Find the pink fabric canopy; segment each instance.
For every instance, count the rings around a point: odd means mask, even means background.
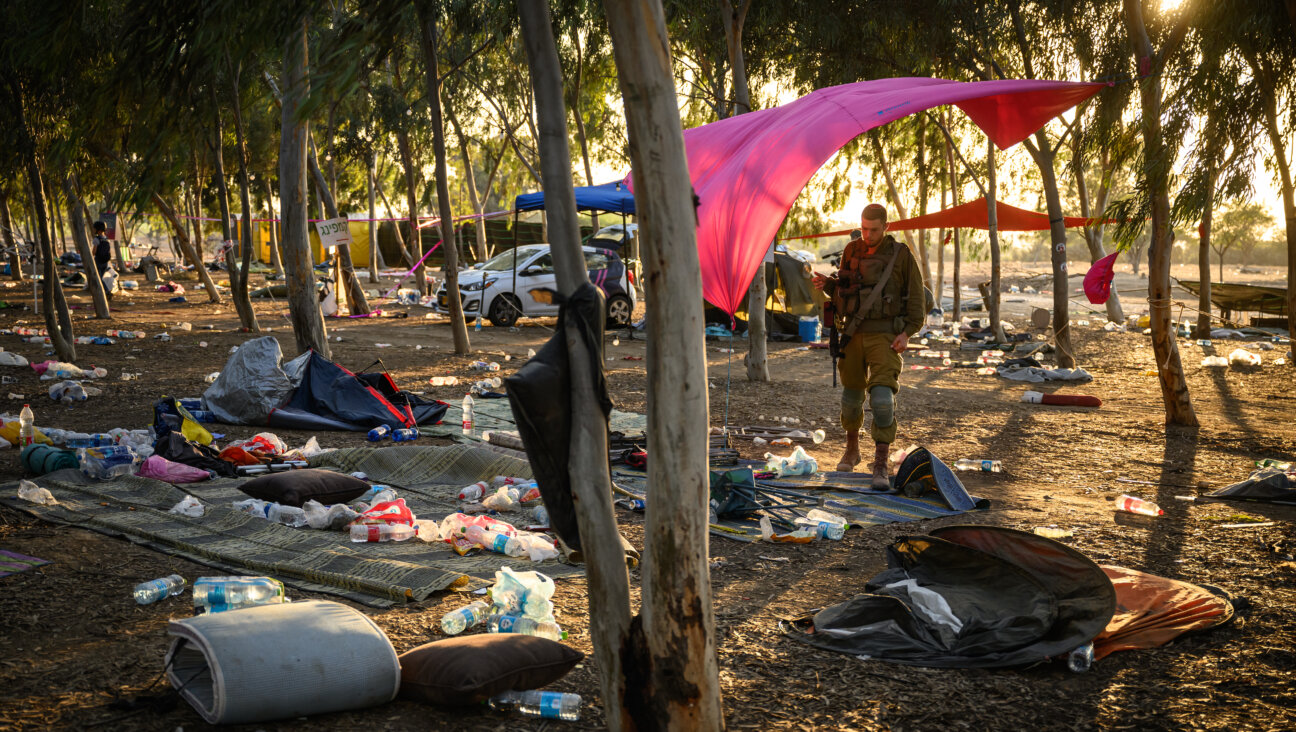
[[[1095,94],[1106,84],[1024,80],[958,82],[932,78],[897,78],[856,83],[821,89],[784,106],[749,113],[688,130],[684,134],[691,180],[700,199],[698,241],[704,298],[732,315],[739,309],[754,273],[794,201],[818,169],[840,148],[866,131],[895,120],[939,105],[956,104],[976,122],[1000,148],[1009,148],[1034,132],[1051,118]]]

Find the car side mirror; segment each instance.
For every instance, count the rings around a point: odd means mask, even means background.
[[[541,268],[534,266],[529,266],[518,272],[519,276],[527,277],[535,275],[541,273]]]

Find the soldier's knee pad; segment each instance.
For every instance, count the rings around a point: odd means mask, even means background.
[[[863,390],[853,389],[846,389],[842,390],[841,403],[841,407],[843,415],[858,415],[862,418],[863,412],[864,394]]]
[[[870,404],[873,414],[874,423],[878,426],[885,427],[891,425],[894,420],[894,396],[890,387],[878,385],[869,390]]]

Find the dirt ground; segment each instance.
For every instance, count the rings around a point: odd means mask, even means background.
[[[1148,336],[1101,331],[1097,320],[1074,333],[1080,364],[1095,376],[1090,385],[1045,389],[1098,395],[1104,404],[1096,411],[1023,404],[1024,385],[966,371],[905,371],[899,401],[900,443],[924,444],[949,463],[960,457],[1000,459],[1003,474],[962,474],[970,491],[993,500],[991,509],[950,519],[849,530],[844,541],[808,545],[758,545],[711,538],[716,624],[726,719],[729,729],[1274,729],[1296,728],[1296,533],[1288,515],[1263,528],[1222,529],[1220,525],[1271,516],[1251,507],[1187,504],[1174,497],[1242,480],[1258,458],[1296,459],[1296,371],[1272,365],[1287,347],[1261,352],[1265,365],[1249,370],[1200,368],[1202,349],[1189,342],[1182,349],[1200,429],[1167,431]],[[898,537],[967,521],[1028,529],[1055,524],[1075,531],[1068,543],[1096,560],[1223,588],[1241,599],[1234,624],[1160,649],[1114,654],[1078,676],[1057,663],[1009,671],[937,670],[897,666],[814,650],[780,635],[778,619],[846,599],[883,567],[883,549]],[[54,562],[0,581],[0,730],[73,729],[176,730],[206,725],[158,679],[166,646],[166,620],[190,614],[185,596],[140,608],[130,598],[135,583],[176,572],[193,579],[210,569],[94,533],[47,524],[0,507],[0,547]],[[107,367],[105,394],[69,409],[49,401],[31,369],[5,369],[18,383],[4,387],[34,405],[38,424],[91,431],[147,426],[157,396],[200,396],[205,375],[221,368],[231,347],[243,342],[231,304],[213,305],[188,281],[190,303],[171,304],[167,294],[141,291],[118,295],[112,322],[90,320],[87,296],[72,291],[77,334],[99,334],[109,328],[144,330],[149,338],[80,348],[79,364]],[[453,356],[446,322],[417,307],[397,306],[409,318],[328,323],[334,359],[355,370],[381,358],[399,385],[450,401],[462,396],[460,389],[428,387],[432,375],[469,376],[468,362],[486,356],[512,371],[552,333],[553,320],[525,321],[518,332],[488,327],[472,333],[473,354]],[[746,345],[708,342],[712,424],[751,424],[786,415],[828,432],[827,442],[810,450],[824,466],[835,464],[842,439],[828,356],[792,343],[770,344],[770,383],[748,382],[741,360]],[[454,728],[464,730],[602,728],[596,665],[589,660],[552,688],[580,693],[585,701],[579,723],[545,723],[473,709],[438,709],[400,701],[378,708],[240,728],[314,730]],[[385,630],[399,653],[440,636],[439,617],[465,600],[450,592],[391,611],[360,607]],[[606,364],[617,408],[644,411],[646,386],[642,341],[608,336]],[[555,601],[572,645],[591,655],[585,579],[560,580]],[[1167,514],[1152,520],[1113,512],[1112,500],[1122,492],[1153,499]],[[296,353],[281,303],[258,302],[257,313],[289,354]],[[0,309],[0,328],[42,324],[30,311]],[[43,361],[44,348],[0,335],[0,347]],[[642,547],[642,516],[618,510],[626,537]],[[318,433],[326,448],[362,444],[362,434]],[[16,449],[0,453],[0,475],[20,476]],[[1126,312],[1144,312],[1145,299],[1128,294]],[[289,445],[303,443],[310,433],[280,432]],[[1142,280],[1124,273],[1117,289],[1135,289]],[[257,429],[229,426],[229,438],[248,437]],[[759,457],[763,449],[739,442],[744,457]],[[0,298],[20,302],[23,290],[9,287]],[[139,381],[118,381],[121,371],[144,373]],[[23,402],[9,399],[0,408],[15,414]],[[175,339],[167,344],[151,337],[165,328]],[[639,572],[633,572],[633,604],[638,605]]]

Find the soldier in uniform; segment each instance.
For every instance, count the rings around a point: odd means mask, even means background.
[[[838,366],[843,388],[841,400],[841,423],[847,434],[846,448],[836,470],[849,472],[862,461],[858,435],[863,423],[863,401],[867,392],[873,417],[870,431],[875,444],[871,487],[881,490],[889,488],[887,461],[890,446],[897,433],[895,409],[903,353],[910,337],[922,328],[925,312],[925,291],[919,266],[909,248],[886,233],[887,213],[885,206],[870,204],[862,210],[860,238],[853,239],[844,249],[836,276],[814,275],[813,286],[826,293],[835,312],[835,325],[845,343]]]

